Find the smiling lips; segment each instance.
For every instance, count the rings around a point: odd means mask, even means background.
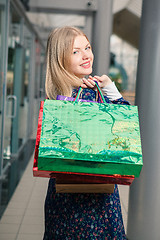
[[[80,65],[82,67],[87,69],[88,67],[89,69],[91,65],[89,60],[88,62],[86,62]]]

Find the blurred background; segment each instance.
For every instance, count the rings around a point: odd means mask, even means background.
[[[0,73],[0,136],[1,142],[0,155],[1,159],[0,180],[0,216],[1,216],[18,183],[29,160],[34,148],[36,134],[36,127],[40,100],[45,98],[44,81],[45,83],[45,52],[48,35],[52,29],[66,25],[75,26],[81,28],[87,35],[93,45],[93,50],[96,55],[101,54],[99,58],[101,63],[102,67],[95,66],[95,70],[96,74],[107,73],[116,84],[118,88],[125,96],[134,103],[138,52],[139,33],[142,2],[141,0],[122,0],[124,1],[114,0],[113,2],[101,1],[100,5],[98,1],[82,1],[78,2],[73,0],[56,1],[16,0],[12,1],[0,0]],[[97,19],[98,11],[102,11],[104,7],[102,19]],[[98,51],[102,47],[103,55]],[[100,28],[99,36],[95,39]],[[108,29],[105,22],[104,21],[108,22]],[[106,16],[108,11],[110,14]],[[102,46],[101,42],[105,43]]]
[[[157,111],[159,102],[159,86],[158,82],[159,70],[159,38],[160,34],[159,29],[159,0],[153,0],[152,4],[147,0],[63,0],[0,0],[0,218],[1,218],[17,186],[21,179],[34,151],[40,102],[45,98],[45,60],[46,42],[50,31],[57,27],[68,25],[81,28],[87,35],[92,45],[95,58],[93,75],[108,74],[115,83],[124,98],[134,105],[135,103],[140,106],[142,138],[144,157],[148,163],[147,157],[153,160],[152,164],[156,169],[159,165],[158,159],[159,153],[158,151],[155,156],[155,165],[153,154],[149,157],[147,150],[151,153],[156,152],[155,145],[158,140],[159,132],[158,122],[159,120],[159,111]],[[148,186],[144,184],[142,172],[142,177],[139,181],[140,191],[135,181],[134,190],[131,189],[131,195],[135,193],[144,193]],[[156,125],[156,130],[152,139],[153,145],[153,149],[151,142],[144,142],[152,136],[153,131],[147,131]],[[155,115],[156,112],[156,122],[152,119],[145,124],[143,120]],[[159,240],[160,238],[157,234],[155,238],[141,238],[142,240],[150,239]],[[139,219],[141,224],[145,221],[143,213]],[[132,206],[137,204],[136,200],[132,200]],[[152,82],[152,86],[151,90],[146,86],[150,86],[150,81]],[[141,195],[141,199],[148,197],[148,195]],[[137,201],[141,208],[141,200]],[[146,102],[149,96],[151,101]],[[147,182],[151,183],[150,177]],[[139,237],[130,239],[141,239]],[[144,176],[149,176],[148,172]],[[143,212],[143,209],[138,208]]]

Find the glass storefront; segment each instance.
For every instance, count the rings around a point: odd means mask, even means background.
[[[30,30],[22,13],[15,8],[14,2],[7,0],[0,0],[0,77],[0,139],[1,137],[0,153],[0,218],[5,205],[6,205],[12,195],[17,184],[27,163],[23,164],[22,157],[19,162],[19,159],[30,140],[31,129],[32,129],[31,123],[33,118],[34,102],[38,100],[41,94],[41,88],[43,81],[41,77],[41,61],[42,47],[31,28]],[[27,161],[29,160],[29,156],[25,154],[22,155],[26,155]],[[7,25],[8,27],[8,33],[7,30]]]
[[[20,123],[21,117],[20,110],[22,94],[23,83],[24,65],[24,48],[21,43],[20,35],[21,23],[21,18],[16,13],[13,8],[11,8],[10,15],[10,29],[8,39],[8,61],[7,78],[6,101],[6,109],[5,124],[4,147],[4,158],[10,158],[12,154],[16,154],[23,140],[20,136],[19,125],[20,127]]]

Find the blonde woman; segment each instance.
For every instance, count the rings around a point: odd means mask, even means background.
[[[112,239],[126,239],[124,230],[118,189],[115,184],[114,194],[82,194],[56,193],[55,188],[55,180],[50,178],[45,204],[45,227],[44,240],[51,240],[56,239],[61,240],[68,239],[104,239],[108,240]],[[75,97],[79,86],[83,86],[82,98],[88,100],[95,101],[96,96],[95,85],[95,80],[98,82],[104,94],[105,99],[108,103],[123,104],[128,104],[128,102],[124,100],[113,83],[107,75],[97,76],[91,76],[94,56],[93,55],[91,46],[85,34],[79,29],[72,27],[62,27],[52,31],[48,39],[47,50],[46,81],[46,94],[49,99],[56,99],[57,95],[71,96]]]

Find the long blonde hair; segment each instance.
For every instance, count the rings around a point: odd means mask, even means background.
[[[70,58],[73,49],[73,45],[75,37],[81,35],[86,37],[87,38],[85,34],[79,29],[74,27],[70,27],[66,26],[66,27],[57,28],[50,33],[47,44],[46,65],[46,78],[45,85],[46,93],[50,100],[51,99],[56,99],[57,95],[71,96],[72,91],[72,87],[77,87],[81,85],[81,80],[72,73],[69,72]]]

